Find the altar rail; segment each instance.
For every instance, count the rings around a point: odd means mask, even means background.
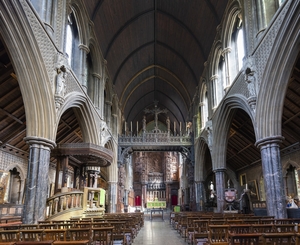
[[[79,209],[83,209],[83,192],[81,191],[70,191],[72,192],[59,193],[47,199],[47,207],[46,216],[48,219],[54,216],[56,216],[60,215],[65,212],[71,212]]]

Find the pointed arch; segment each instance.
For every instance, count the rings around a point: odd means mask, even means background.
[[[96,123],[95,115],[92,109],[92,108],[88,102],[86,97],[82,94],[78,92],[72,92],[67,95],[65,99],[65,102],[60,109],[58,113],[58,115],[56,123],[55,132],[57,131],[57,128],[61,117],[66,110],[70,108],[74,108],[75,110],[75,114],[80,126],[82,133],[83,137],[83,141],[87,143],[94,143],[92,144],[100,145],[100,141],[98,133],[99,132],[99,128]]]
[[[267,62],[263,76],[261,79],[262,83],[259,91],[257,100],[256,117],[258,131],[257,140],[258,140],[273,136],[281,136],[282,118],[282,114],[284,103],[284,99],[286,95],[286,91],[288,87],[288,83],[293,66],[290,64],[294,64],[300,49],[300,35],[299,31],[300,27],[300,10],[298,4],[295,2],[290,2],[290,5],[286,5],[289,9],[287,10],[289,14],[288,18],[284,18],[281,26],[277,34],[274,38],[276,40],[270,52],[270,55]],[[269,89],[271,88],[277,88],[275,89]]]
[[[253,125],[255,125],[253,115],[247,101],[245,97],[240,95],[232,96],[227,97],[219,107],[217,112],[213,119],[213,124],[214,128],[213,133],[213,142],[214,144],[212,157],[213,161],[213,169],[226,169],[226,152],[227,148],[228,134],[234,114],[235,109],[241,109],[245,111],[249,116],[251,120]],[[255,130],[255,136],[257,133]],[[256,130],[256,128],[253,129]]]
[[[11,58],[12,63],[17,76],[24,104],[26,117],[26,131],[27,137],[32,136],[47,139],[54,142],[55,136],[55,120],[56,116],[54,98],[50,80],[39,48],[37,42],[33,41],[35,38],[31,27],[24,12],[22,4],[27,4],[17,0],[14,4],[8,3],[10,1],[1,1],[0,6],[1,11],[0,14],[0,32]],[[9,42],[4,41],[9,39]]]

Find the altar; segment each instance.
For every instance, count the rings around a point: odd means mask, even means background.
[[[166,208],[166,201],[160,201],[157,200],[153,201],[148,201],[146,204],[147,209],[162,209]]]

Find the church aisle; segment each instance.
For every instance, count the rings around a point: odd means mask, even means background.
[[[149,218],[149,215],[145,214],[144,227],[139,231],[138,235],[134,240],[133,245],[183,245],[183,244],[187,245],[183,238],[181,238],[179,233],[175,230],[172,227],[169,223],[169,218],[168,214],[164,214],[164,220],[157,216],[153,216],[152,222]]]

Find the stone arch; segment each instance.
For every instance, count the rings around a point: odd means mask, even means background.
[[[300,168],[300,164],[296,162],[289,159],[290,160],[286,161],[283,165],[283,175],[286,175],[286,172],[290,165],[296,168],[297,169],[299,169]]]
[[[6,171],[8,171],[14,168],[18,169],[17,170],[20,174],[20,176],[21,180],[25,180],[26,176],[26,172],[27,172],[20,164],[16,163],[11,163],[13,164],[8,165],[5,170]]]
[[[11,185],[12,189],[9,192],[9,198],[10,202],[12,202],[13,196],[17,195],[15,199],[15,200],[17,204],[21,204],[22,203],[22,199],[25,189],[26,169],[25,171],[24,167],[17,163],[13,163],[9,165],[8,165],[4,171],[9,172],[9,171],[14,169],[15,168],[19,174],[20,179],[14,185],[12,178],[10,178]]]
[[[100,77],[103,77],[103,61],[101,52],[98,47],[97,42],[94,37],[91,37],[89,41],[89,44],[90,54],[92,58],[93,62],[93,72],[100,75]]]
[[[79,33],[79,40],[81,44],[88,44],[89,36],[89,22],[88,16],[84,16],[85,11],[81,11],[85,8],[80,1],[72,1],[70,7],[73,12],[76,19],[78,31]]]
[[[218,74],[218,65],[219,59],[222,54],[222,45],[221,40],[219,40],[214,43],[212,48],[213,52],[212,58],[211,62],[209,75],[210,77],[215,75]]]
[[[214,107],[218,106],[224,94],[223,93],[224,84],[220,84],[220,81],[223,82],[219,70],[219,62],[221,58],[222,60],[222,44],[220,40],[216,42],[215,42],[212,48],[213,52],[211,64],[209,78],[210,76],[210,82],[213,83],[212,99],[214,103],[213,104]]]
[[[208,148],[206,141],[203,137],[201,137],[195,146],[195,161],[194,176],[194,180],[197,181],[204,181],[204,161],[206,148]]]
[[[78,92],[72,92],[67,95],[65,99],[65,103],[63,104],[58,113],[57,120],[55,128],[55,133],[57,130],[58,125],[61,117],[66,110],[70,108],[75,108],[75,114],[78,120],[82,133],[84,142],[92,143],[98,145],[100,145],[100,140],[98,134],[99,128],[98,128],[96,123],[95,114],[92,110],[92,108],[88,102],[86,97],[82,94]]]
[[[231,40],[231,36],[234,24],[234,20],[235,20],[237,16],[241,11],[240,3],[237,1],[232,1],[231,4],[228,5],[226,10],[224,14],[224,19],[227,21],[224,21],[224,23],[222,27],[222,31],[221,36],[222,40],[221,40],[224,49],[228,47],[230,47]]]
[[[254,119],[251,110],[245,97],[240,95],[236,95],[234,96],[230,96],[225,99],[219,107],[213,120],[213,147],[212,151],[213,151],[212,157],[213,163],[213,170],[220,169],[226,169],[226,155],[228,135],[235,109],[242,109],[248,114],[251,119],[253,125],[255,125]],[[254,129],[255,135],[257,134],[255,127]]]
[[[288,85],[287,81],[290,79],[290,75],[293,68],[293,65],[300,51],[300,35],[299,31],[300,27],[300,10],[296,2],[290,2],[289,9],[287,10],[289,13],[288,18],[283,18],[282,24],[277,33],[273,38],[276,39],[270,53],[261,81],[262,81],[259,93],[258,91],[256,114],[257,128],[258,129],[257,136],[257,141],[261,140],[268,137],[274,137],[281,136],[282,121],[281,123],[284,100]]]
[[[1,11],[0,18],[0,32],[9,54],[10,54],[11,61],[16,72],[24,104],[26,117],[26,131],[27,137],[34,137],[46,139],[52,141],[55,139],[55,117],[56,113],[55,108],[54,98],[51,86],[51,82],[46,69],[44,61],[37,43],[32,41],[35,39],[32,29],[25,13],[22,4],[29,4],[26,2],[18,1],[14,4],[6,3],[10,1],[1,1],[0,6]],[[9,39],[9,42],[4,41]]]

